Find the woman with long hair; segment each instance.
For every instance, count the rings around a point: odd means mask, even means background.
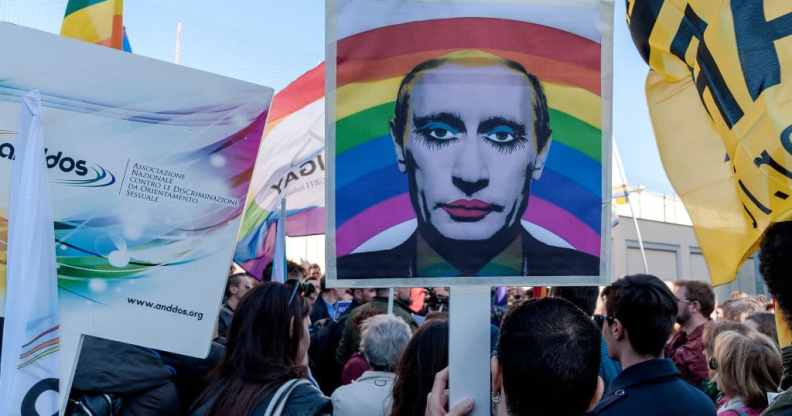
[[[194,416],[248,416],[293,415],[307,416],[328,414],[332,412],[330,401],[308,380],[309,318],[310,308],[300,292],[302,285],[267,282],[249,292],[241,301],[232,320],[224,359],[211,375],[210,384],[192,407],[190,414]]]
[[[777,393],[783,371],[782,356],[774,342],[764,335],[754,331],[746,335],[733,331],[726,331],[717,336],[715,342],[714,353],[710,365],[717,373],[716,378],[718,386],[723,393],[723,397],[719,402],[718,416],[757,416],[768,407],[767,392]]]
[[[448,366],[448,353],[449,331],[448,321],[443,320],[430,320],[420,327],[406,347],[396,370],[396,378],[393,390],[393,405],[391,416],[404,416],[423,415],[425,410],[427,397],[432,388],[436,374]]]

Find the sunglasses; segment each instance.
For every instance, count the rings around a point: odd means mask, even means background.
[[[603,326],[606,321],[609,325],[613,325],[614,321],[615,321],[615,317],[611,316],[599,315],[593,315],[592,318],[597,325],[601,327]]]

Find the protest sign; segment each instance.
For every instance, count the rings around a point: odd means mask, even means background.
[[[234,248],[240,219],[273,90],[268,88],[7,24],[0,24],[0,38],[15,40],[0,44],[0,132],[16,132],[20,98],[33,88],[42,92],[41,122],[45,132],[45,155],[53,204],[61,320],[64,330],[195,356],[207,354]],[[7,218],[9,170],[15,158],[13,134],[3,133],[0,144],[0,217]]]
[[[383,1],[337,0],[328,7],[327,144],[328,275],[331,286],[399,286],[475,284],[599,284],[607,278],[609,221],[610,179],[610,91],[609,42],[612,24],[598,0],[570,2],[541,0],[513,2],[390,0]]]

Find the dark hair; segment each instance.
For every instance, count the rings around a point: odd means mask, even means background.
[[[437,68],[445,64],[454,63],[454,59],[448,58],[440,58],[425,61],[417,65],[403,78],[398,91],[394,112],[394,116],[390,124],[395,139],[398,144],[402,146],[408,119],[410,95],[410,86],[422,72]],[[531,74],[519,62],[492,56],[496,62],[521,74],[526,77],[535,93],[534,108],[535,116],[534,127],[537,143],[537,150],[541,150],[549,140],[551,133],[547,100],[542,85],[535,75]]]
[[[730,331],[739,333],[748,336],[753,330],[744,324],[743,323],[727,320],[722,320],[720,321],[712,321],[705,323],[701,338],[704,350],[704,351],[709,357],[713,357],[714,353],[715,341],[718,335],[724,332]]]
[[[600,360],[601,335],[589,317],[571,302],[556,297],[523,302],[514,307],[504,318],[497,350],[497,354],[502,372],[505,397],[509,412],[513,415],[540,415],[575,416],[582,415],[588,408],[597,389]]]
[[[686,289],[686,300],[693,302],[698,302],[700,306],[700,312],[704,317],[709,318],[715,307],[715,295],[711,285],[701,281],[685,280],[674,281],[674,286]]]
[[[291,379],[306,377],[308,369],[300,363],[297,358],[303,335],[303,321],[309,312],[309,306],[298,296],[289,301],[292,291],[290,286],[275,282],[266,282],[250,291],[241,301],[232,319],[226,347],[226,353],[221,363],[212,372],[210,383],[193,406],[193,411],[212,401],[207,415],[247,416],[259,403],[261,399],[285,382]]]
[[[767,336],[777,344],[779,343],[777,334],[777,330],[775,322],[775,315],[770,312],[756,312],[746,318],[746,322],[748,320],[755,322],[759,332]]]
[[[639,354],[653,356],[660,356],[664,346],[672,331],[677,313],[677,302],[673,294],[663,281],[652,275],[639,274],[627,276],[618,280],[603,290],[603,295],[608,316],[618,319],[626,330],[628,339],[633,349]]]
[[[297,263],[287,259],[286,270],[286,280],[298,278],[297,274],[299,274],[299,277],[304,277],[305,273],[303,268]],[[267,264],[267,265],[262,272],[261,281],[266,282],[272,281],[272,276],[274,260]]]
[[[599,288],[595,286],[568,286],[566,287],[560,286],[551,288],[551,296],[564,299],[570,302],[579,308],[589,316],[593,315],[596,308],[597,299],[599,294]]]
[[[448,366],[448,353],[449,331],[448,322],[443,320],[431,320],[421,326],[410,341],[404,351],[396,371],[396,377],[393,388],[393,405],[391,416],[405,416],[422,415],[425,411],[427,395],[431,391],[436,373]]]
[[[224,299],[227,300],[231,296],[230,289],[232,287],[239,287],[243,277],[252,277],[248,273],[244,272],[240,272],[232,274],[228,277],[226,287],[225,286]]]
[[[792,229],[792,222],[780,222],[770,225],[767,229],[761,243],[759,256],[760,264],[760,271],[768,287],[769,291],[775,298],[780,309],[789,323],[792,318],[792,279],[789,278],[792,273]]]

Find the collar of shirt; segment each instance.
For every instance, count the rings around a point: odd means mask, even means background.
[[[450,264],[427,243],[419,234],[416,239],[416,267],[418,276],[436,277],[461,276],[461,272]],[[477,272],[476,276],[513,276],[522,275],[523,261],[522,238],[515,238],[512,243]]]
[[[653,359],[648,361],[636,364],[623,370],[614,380],[610,390],[614,391],[641,384],[658,379],[674,377],[678,376],[678,371],[671,360],[665,359]]]

